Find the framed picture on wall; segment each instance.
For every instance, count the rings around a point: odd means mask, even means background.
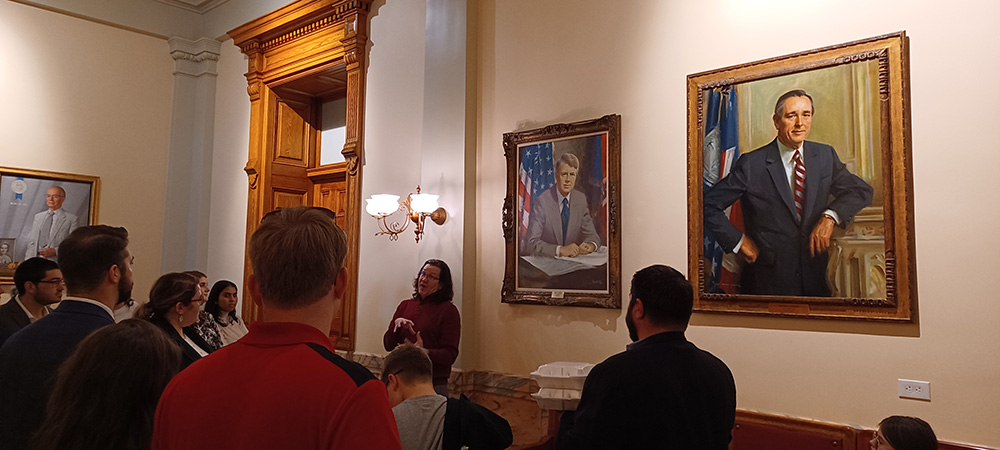
[[[916,299],[907,38],[904,31],[891,34],[688,76],[689,272],[696,284],[695,307],[697,311],[911,321]]]
[[[502,295],[502,302],[617,308],[621,306],[619,211],[620,197],[620,115],[607,115],[598,119],[566,124],[557,124],[538,129],[504,134],[503,144],[507,163],[507,193],[503,210],[503,227],[506,244],[506,261]]]
[[[96,223],[101,178],[94,176],[0,167],[0,283],[11,284],[16,265],[26,259],[37,256],[55,259],[60,241],[76,228]]]

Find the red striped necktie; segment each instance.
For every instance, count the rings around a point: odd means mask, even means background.
[[[801,156],[800,151],[796,150],[793,156],[795,184],[794,189],[794,200],[797,220],[801,222],[804,202],[805,176],[805,168]]]

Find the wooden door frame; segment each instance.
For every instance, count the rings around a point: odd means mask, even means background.
[[[369,12],[373,0],[298,0],[232,30],[228,34],[248,58],[247,89],[251,103],[250,140],[248,161],[244,169],[248,176],[249,187],[246,232],[247,246],[262,217],[279,206],[276,200],[276,185],[289,183],[297,186],[311,186],[320,180],[311,178],[326,172],[316,172],[319,159],[319,128],[317,119],[323,101],[346,95],[346,140],[342,153],[345,159],[342,167],[347,187],[347,215],[348,255],[345,264],[349,274],[349,285],[343,301],[342,328],[330,336],[337,349],[353,351],[355,347],[358,267],[361,197],[366,51]],[[304,137],[298,135],[294,141],[301,146],[286,165],[280,160],[279,150],[288,151],[289,142],[278,142],[281,134],[290,122],[307,124]],[[311,98],[308,116],[281,123],[278,104],[286,100],[300,102]],[[282,203],[296,202],[310,206],[315,202],[313,188],[299,194],[300,187],[296,187],[293,192],[282,197]],[[261,320],[261,311],[256,303],[243,301],[243,318],[249,322]],[[246,255],[243,292],[248,292],[248,280],[253,271]]]

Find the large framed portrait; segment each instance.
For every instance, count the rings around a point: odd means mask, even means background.
[[[557,124],[538,129],[504,134],[503,143],[507,164],[507,194],[503,209],[503,228],[506,245],[505,275],[501,294],[503,302],[612,308],[621,308],[621,244],[619,232],[620,176],[620,115],[607,115],[598,119],[566,124]]]
[[[101,178],[94,176],[0,167],[0,283],[10,284],[17,264],[36,255],[56,260],[59,242],[76,228],[96,223]]]
[[[891,34],[690,75],[687,80],[688,115],[689,272],[695,288],[696,311],[903,321],[912,321],[916,297],[907,38],[904,31]]]

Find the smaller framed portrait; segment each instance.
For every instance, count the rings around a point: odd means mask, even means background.
[[[503,303],[519,303],[616,308],[621,306],[619,211],[620,197],[620,115],[607,115],[598,119],[567,124],[558,124],[528,131],[505,133],[503,142],[507,165],[507,193],[503,210],[503,227],[506,244],[506,260],[502,296]]]
[[[100,185],[100,177],[93,176],[23,169],[0,167],[0,283],[11,284],[17,264],[29,258],[38,256],[56,260],[59,243],[76,228],[96,223]]]

